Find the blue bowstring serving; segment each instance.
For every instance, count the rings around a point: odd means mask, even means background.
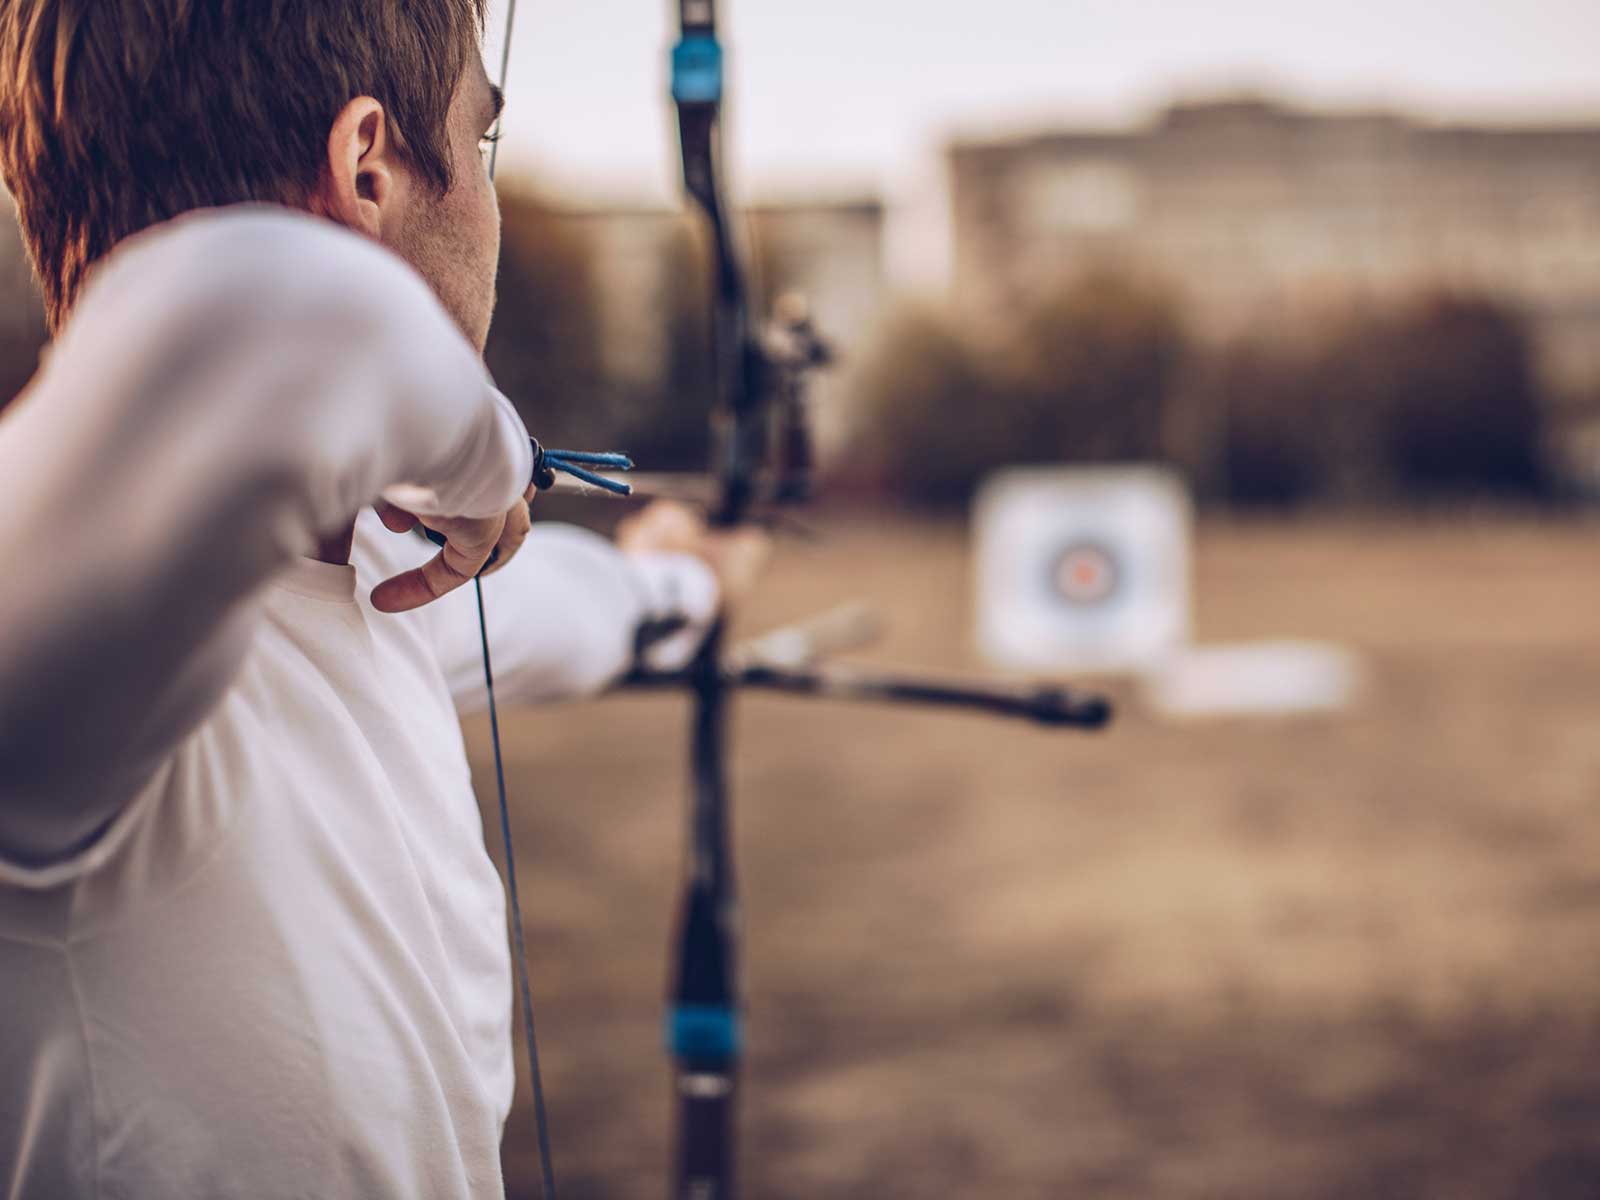
[[[635,465],[627,455],[613,452],[593,452],[546,449],[541,447],[538,452],[540,464],[552,470],[566,474],[585,483],[622,496],[632,495],[632,488],[629,484],[598,474],[593,468],[620,471],[631,471]]]

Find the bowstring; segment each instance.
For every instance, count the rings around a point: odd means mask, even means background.
[[[508,899],[535,1116],[541,1171],[542,1194],[546,1200],[557,1200],[547,1111],[538,1054],[536,1028],[517,875],[495,691],[485,602],[481,576],[474,579],[478,611],[481,647],[490,723]],[[503,97],[508,79],[517,0],[509,0],[499,68],[498,86]],[[497,122],[487,170],[492,185],[497,166],[501,120]]]
[[[508,0],[507,15],[504,38],[502,45],[497,84],[503,100],[509,75],[513,31],[515,26],[517,0]],[[491,143],[488,167],[489,180],[494,181],[499,149],[499,137],[503,123],[504,112],[503,108],[495,123],[495,140]]]
[[[491,730],[508,895],[533,1098],[542,1177],[542,1194],[549,1200],[556,1200],[556,1188],[549,1134],[549,1126],[537,1048],[536,1027],[527,963],[526,947],[506,786],[482,582],[481,577],[474,580],[477,597],[481,644]]]

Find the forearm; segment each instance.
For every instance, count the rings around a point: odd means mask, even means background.
[[[638,632],[645,624],[672,621],[684,625],[677,649],[679,659],[688,656],[716,613],[719,599],[716,580],[707,567],[689,556],[672,554],[627,555],[606,539],[576,527],[538,524],[514,561],[484,581],[498,689],[507,702],[528,704],[593,695],[604,690],[634,666]],[[440,659],[459,710],[478,711],[485,705],[484,681],[474,613],[465,597],[449,597],[433,613]]]

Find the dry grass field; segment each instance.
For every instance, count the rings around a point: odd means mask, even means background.
[[[1178,724],[1159,721],[1126,692],[1119,722],[1103,736],[1052,733],[976,718],[750,697],[737,713],[736,829],[743,890],[750,1050],[744,1077],[743,1178],[748,1197],[1552,1198],[1600,1196],[1600,524],[1465,517],[1424,523],[1209,524],[1200,531],[1196,577],[1202,641],[1290,635],[1333,639],[1362,651],[1372,672],[1364,703],[1340,717]],[[505,723],[557,1160],[567,1198],[665,1196],[670,1098],[659,1029],[684,811],[684,701],[670,697],[620,697],[512,716]],[[824,542],[788,546],[746,621],[759,629],[855,595],[881,604],[896,624],[873,661],[974,671],[964,529],[860,517],[826,521]],[[537,1193],[525,1080],[505,1151],[512,1196]],[[481,785],[489,784],[487,738],[475,725],[471,743]]]

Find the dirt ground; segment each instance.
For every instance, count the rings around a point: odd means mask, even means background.
[[[749,1031],[742,1138],[744,1194],[754,1197],[1600,1197],[1600,524],[1468,517],[1419,523],[1208,524],[1199,533],[1196,588],[1202,641],[1290,635],[1332,639],[1363,652],[1372,676],[1363,704],[1339,717],[1170,724],[1148,714],[1128,691],[1115,729],[1098,736],[1046,732],[980,718],[749,697],[738,710],[736,783]],[[671,1107],[659,1027],[684,819],[684,700],[630,696],[510,716],[505,727],[558,1172],[567,1198],[665,1196]],[[969,564],[962,527],[859,518],[827,521],[822,543],[789,545],[745,623],[756,629],[859,596],[889,611],[895,630],[870,661],[972,671]],[[525,1078],[505,1150],[512,1196],[536,1195],[537,1171]],[[482,795],[492,795],[485,729],[469,731]]]

